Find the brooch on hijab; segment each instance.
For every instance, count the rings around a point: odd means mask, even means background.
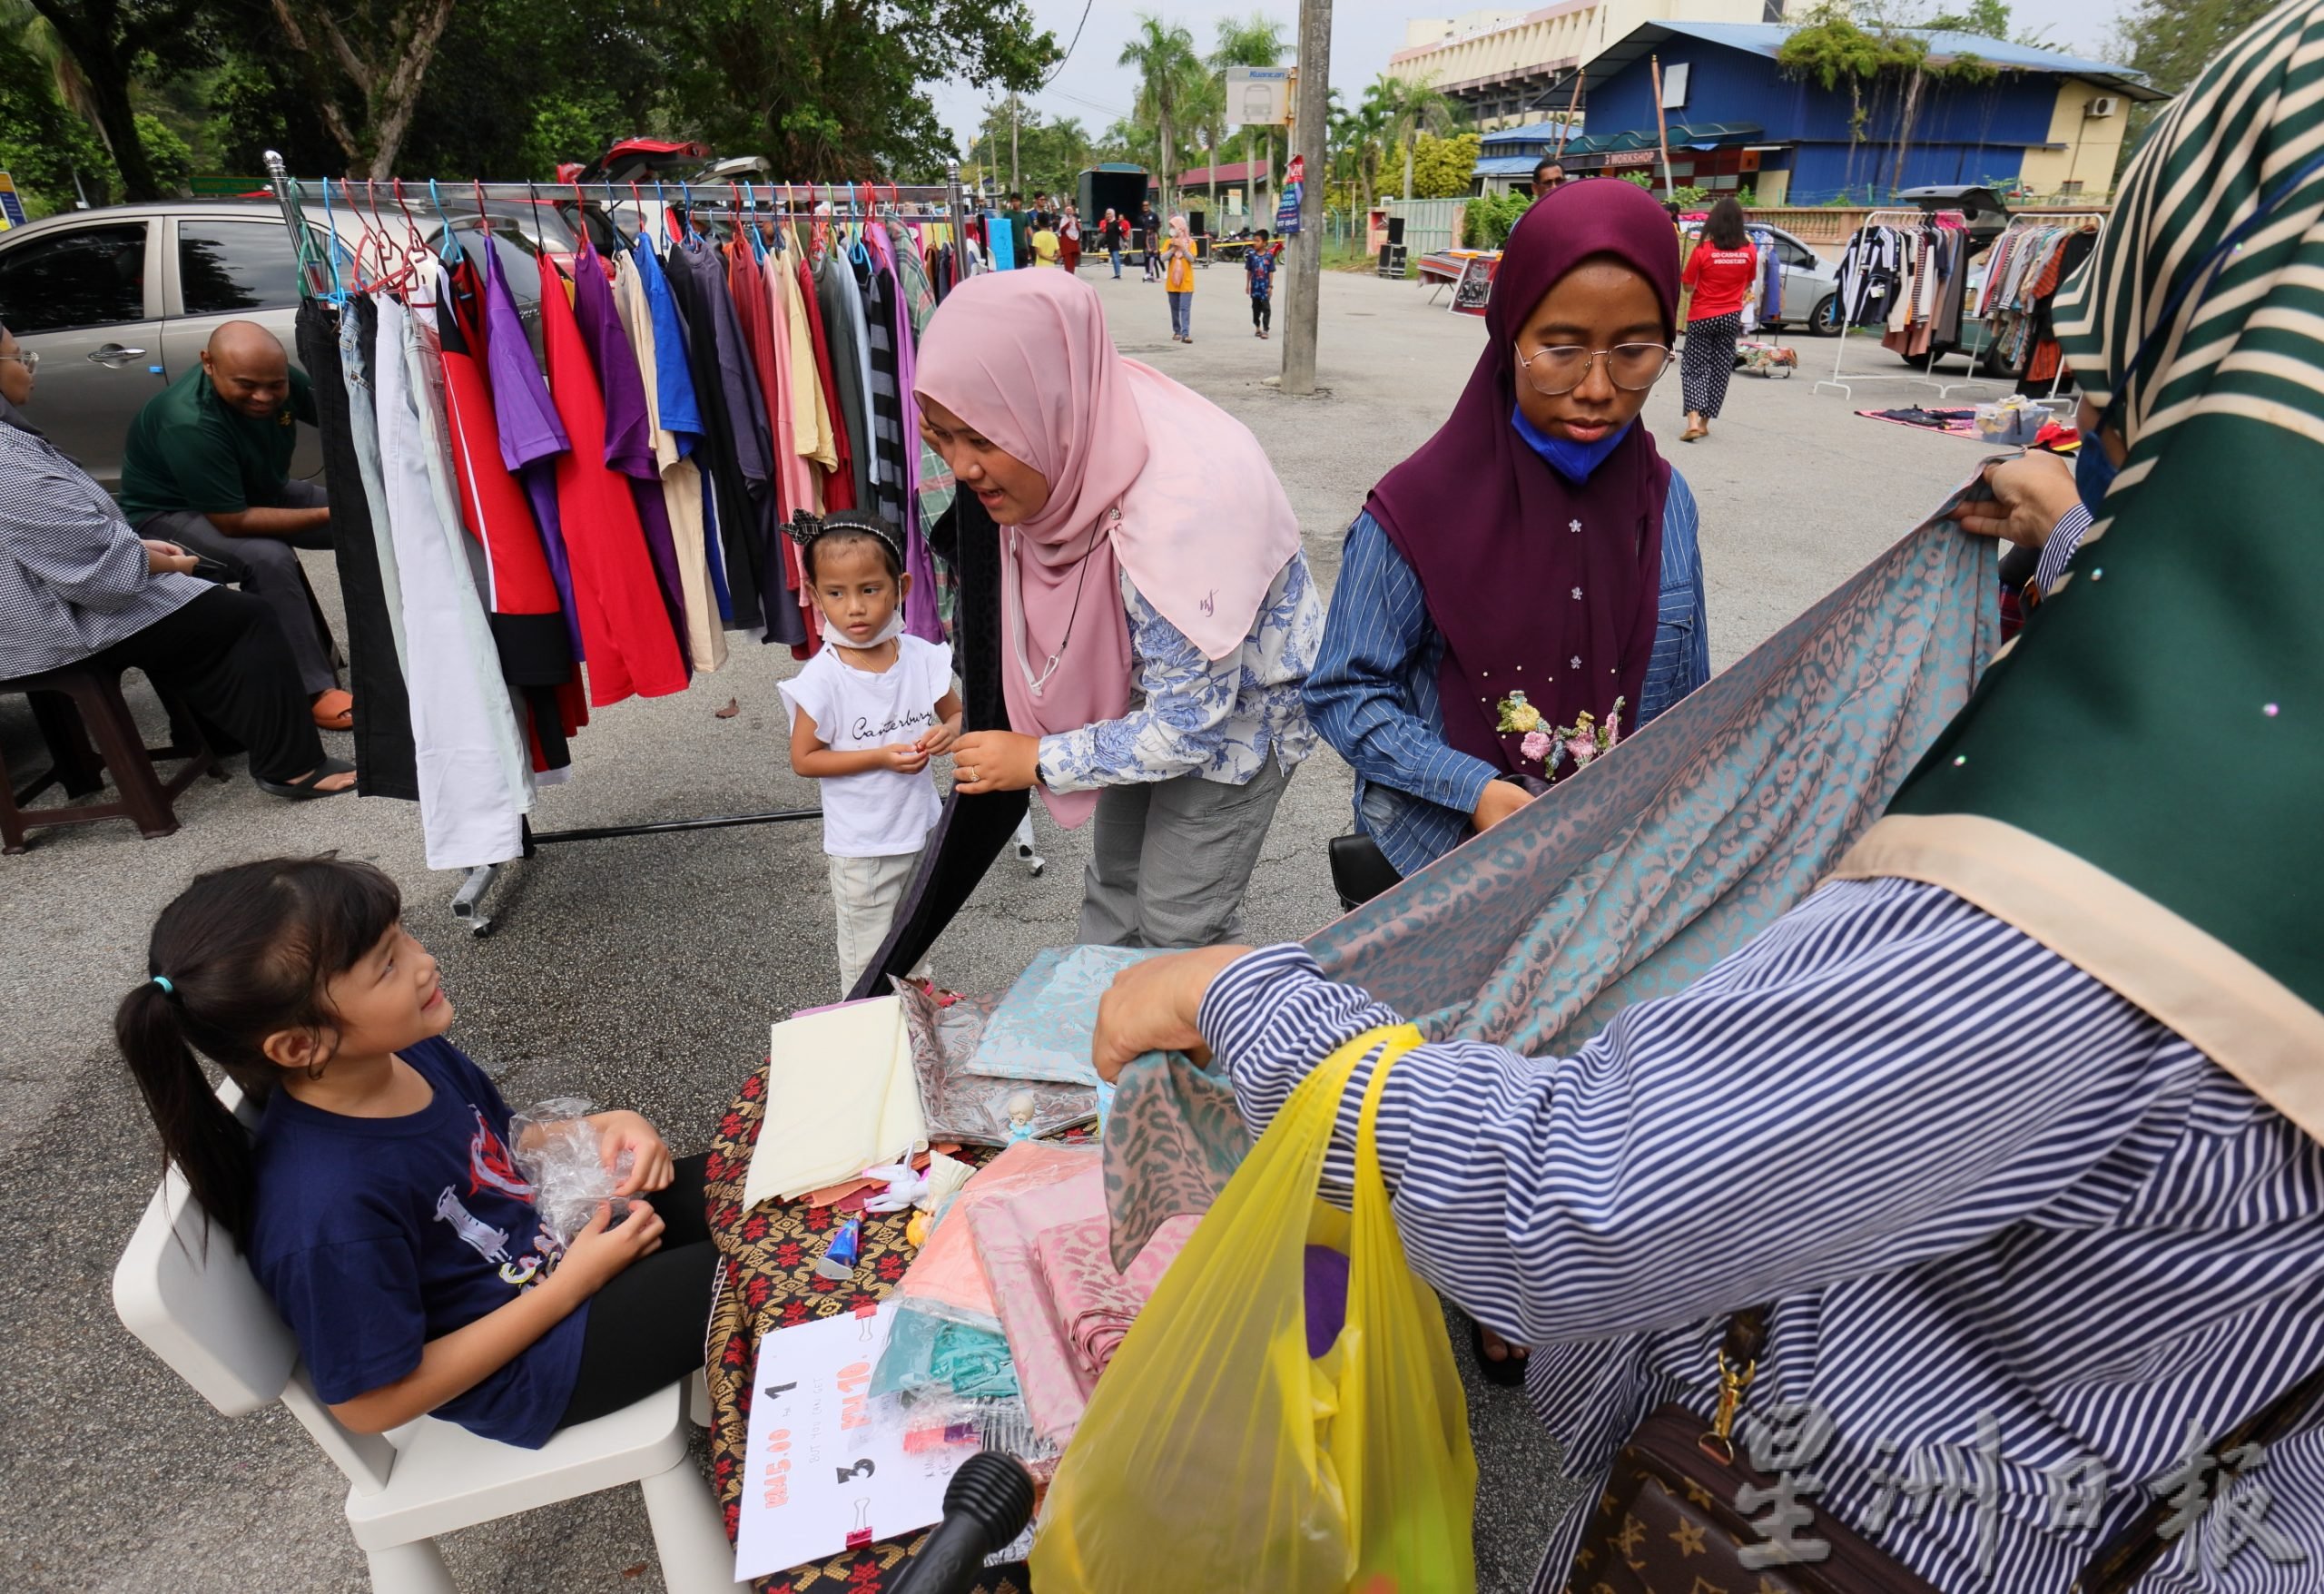
[[[1551,727],[1522,691],[1512,692],[1499,703],[1497,729],[1503,733],[1521,733],[1520,753],[1524,761],[1540,765],[1544,779],[1555,781],[1561,764],[1568,763],[1578,771],[1620,742],[1620,715],[1627,700],[1618,695],[1601,726],[1588,711],[1581,713],[1572,726]]]

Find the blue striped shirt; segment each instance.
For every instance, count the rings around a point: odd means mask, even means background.
[[[1444,640],[1427,615],[1421,580],[1368,512],[1361,512],[1349,528],[1320,650],[1304,690],[1307,711],[1318,732],[1354,766],[1356,827],[1374,839],[1395,869],[1407,875],[1461,844],[1488,783],[1500,772],[1493,765],[1448,745],[1443,738],[1438,681]],[[1658,631],[1634,723],[1643,725],[1709,678],[1707,615],[1695,499],[1675,469],[1666,504]]]
[[[1886,880],[1829,884],[1681,994],[1631,1005],[1573,1058],[1529,1059],[1481,1042],[1425,1045],[1401,1060],[1382,1096],[1376,1144],[1413,1267],[1483,1323],[1530,1347],[1528,1393],[1577,1481],[1601,1487],[1615,1450],[1640,1419],[1665,1400],[1711,1412],[1722,1324],[1735,1310],[1770,1304],[1770,1336],[1738,1432],[1764,1445],[1779,1402],[1815,1402],[1836,1430],[1804,1504],[1850,1525],[1950,1594],[2063,1594],[2098,1542],[2137,1514],[2188,1445],[2245,1420],[2324,1362],[2324,1150],[2176,1034],[2016,930],[1934,885]],[[2324,1430],[2313,1415],[2195,1523],[2135,1587],[2142,1593],[2290,1594],[2324,1585]],[[1246,955],[1213,982],[1197,1020],[1256,1127],[1337,1044],[1398,1017],[1287,946]],[[1367,1061],[1343,1098],[1324,1186],[1344,1202]],[[1561,1588],[1589,1512],[1578,1509],[1554,1535],[1534,1587]],[[2280,1538],[2239,1544],[2237,1512]],[[2080,1468],[2088,1513],[2069,1509]]]

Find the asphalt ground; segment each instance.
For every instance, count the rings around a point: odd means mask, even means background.
[[[475,940],[448,913],[455,879],[426,870],[412,805],[350,798],[291,806],[258,792],[236,763],[231,779],[187,792],[174,837],[141,841],[125,821],[39,833],[29,853],[0,860],[0,1200],[16,1216],[15,1263],[1,1272],[0,1589],[266,1594],[368,1588],[341,1516],[344,1481],[285,1412],[222,1418],[121,1329],[110,1305],[110,1273],[159,1173],[155,1141],[109,1039],[113,1003],[143,972],[143,942],[155,912],[194,872],[252,857],[331,848],[378,862],[403,885],[409,925],[437,952],[460,1015],[452,1034],[518,1101],[572,1093],[644,1111],[680,1153],[696,1152],[780,1016],[836,996],[837,976],[821,841],[811,822],[678,833],[554,847],[507,871],[489,900],[496,934]],[[1678,377],[1666,377],[1646,415],[1700,500],[1714,666],[1731,661],[1902,535],[1983,457],[1974,443],[1856,418],[1851,408],[1934,401],[1931,389],[1892,379],[1843,396],[1812,391],[1836,345],[1803,339],[1800,374],[1777,382],[1738,375],[1709,440],[1681,447]],[[1238,270],[1199,275],[1191,346],[1172,344],[1162,289],[1084,265],[1106,301],[1118,347],[1187,381],[1246,422],[1266,446],[1299,516],[1314,567],[1329,583],[1342,531],[1374,479],[1422,441],[1448,411],[1483,341],[1482,321],[1449,314],[1415,285],[1334,274],[1323,287],[1319,397],[1291,398],[1272,388],[1288,306],[1277,303],[1275,341],[1253,338]],[[684,694],[601,710],[578,739],[573,782],[540,792],[536,826],[550,830],[813,805],[814,790],[789,773],[778,680],[794,667],[784,651],[744,645]],[[636,1491],[618,1491],[450,1536],[446,1549],[463,1588],[480,1590],[655,1590],[662,1583]],[[1042,818],[1040,877],[1004,858],[933,950],[939,978],[962,989],[1001,990],[1039,949],[1071,940],[1085,848]],[[1472,1382],[1472,1422],[1483,1470],[1476,1535],[1482,1588],[1523,1589],[1560,1501],[1553,1450],[1517,1394]],[[1348,827],[1349,772],[1326,749],[1299,772],[1281,806],[1249,897],[1254,936],[1297,940],[1334,916],[1324,842]],[[0,699],[0,752],[19,781],[42,760],[25,700]],[[1850,369],[1900,372],[1894,356],[1851,339]],[[328,557],[307,557],[335,622],[339,599]],[[142,684],[130,692],[158,741],[160,716]]]

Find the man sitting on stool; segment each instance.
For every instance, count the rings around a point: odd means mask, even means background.
[[[227,566],[237,584],[269,605],[288,643],[318,727],[350,730],[353,699],[339,686],[322,625],[298,564],[296,548],[326,549],[331,546],[326,495],[320,485],[289,479],[300,421],[317,423],[307,375],[292,366],[275,335],[252,321],[230,321],[215,329],[194,369],[150,399],[133,422],[127,438],[120,495],[123,514],[142,536],[173,542]]]

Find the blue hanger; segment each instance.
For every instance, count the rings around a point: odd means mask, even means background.
[[[343,306],[348,296],[338,265],[339,241],[330,198],[330,182],[326,176],[321,183],[329,241],[326,254],[331,275],[330,302]]]
[[[437,180],[429,179],[430,198],[443,228],[443,243],[438,254],[448,266],[458,264],[464,258],[465,251],[442,206]]]

